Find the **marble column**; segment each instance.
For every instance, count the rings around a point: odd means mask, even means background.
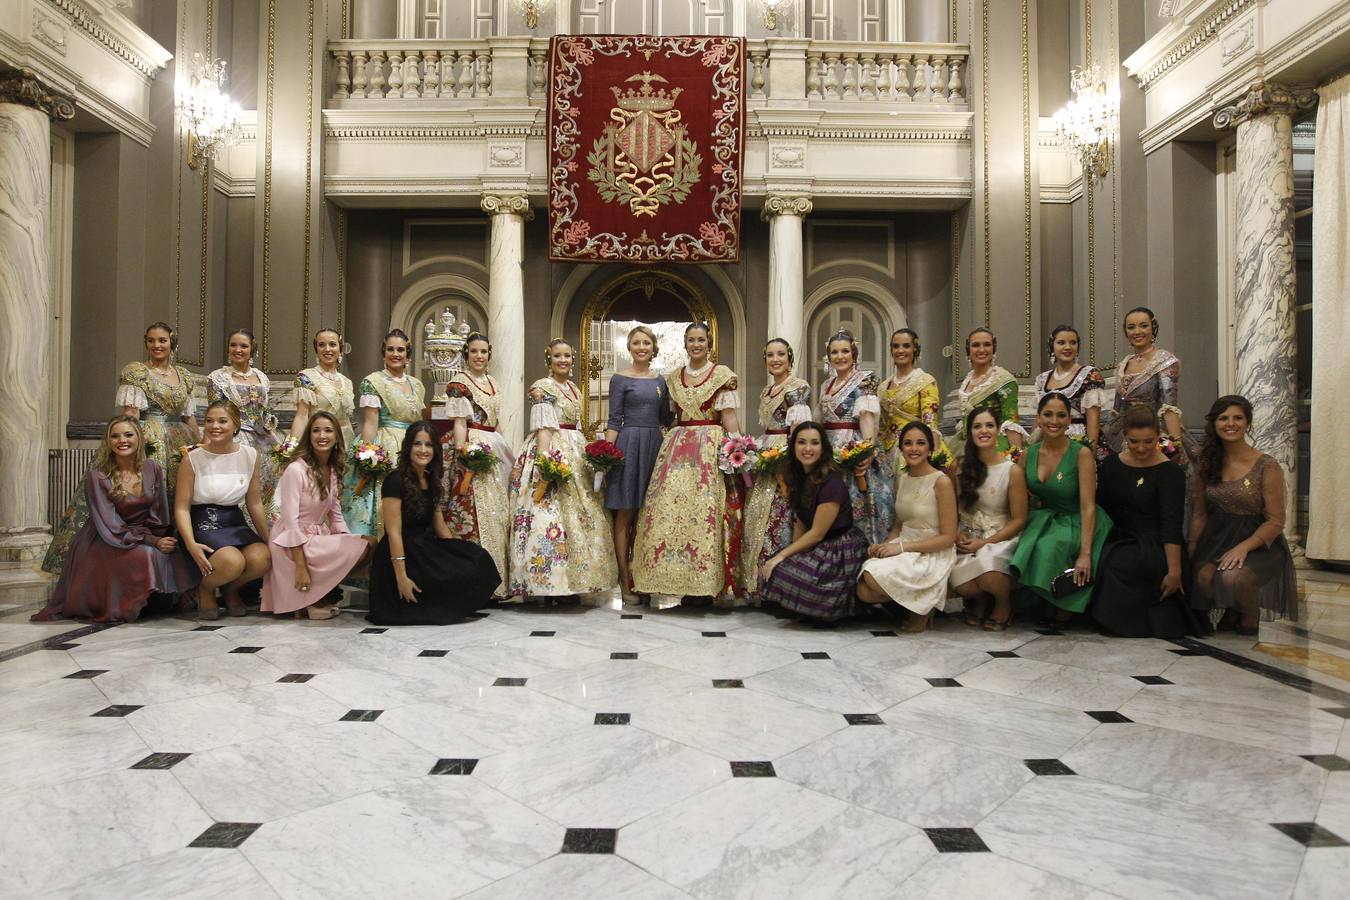
[[[813,208],[812,200],[803,196],[772,195],[766,198],[760,217],[770,225],[768,320],[767,339],[784,338],[795,349],[797,359],[804,359],[803,288],[803,221]]]
[[[1284,471],[1286,487],[1286,535],[1295,538],[1297,498],[1296,284],[1295,278],[1292,146],[1292,114],[1315,104],[1316,98],[1312,91],[1259,82],[1235,104],[1217,112],[1214,123],[1219,129],[1237,128],[1237,204],[1235,212],[1235,341],[1237,390],[1252,403],[1255,418],[1249,433],[1252,444],[1277,459]]]
[[[501,389],[499,409],[499,430],[514,449],[520,447],[523,438],[525,386],[524,374],[526,370],[523,259],[524,223],[533,216],[527,198],[524,194],[483,194],[481,209],[491,216],[488,316],[488,334],[493,346],[491,369]]]
[[[72,99],[48,90],[28,69],[0,73],[0,437],[0,559],[0,569],[26,569],[43,555],[50,538],[47,516],[47,483],[48,351],[51,327],[48,220],[51,186],[50,119],[70,119],[75,112]]]

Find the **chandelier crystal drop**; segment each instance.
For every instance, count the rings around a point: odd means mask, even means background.
[[[222,60],[209,61],[198,52],[193,54],[189,77],[180,83],[177,100],[177,106],[188,135],[189,151],[188,165],[191,169],[198,170],[203,160],[215,160],[226,149],[238,143],[241,136],[241,106],[225,92],[227,81],[227,62]]]
[[[1104,83],[1099,66],[1073,68],[1070,79],[1073,97],[1067,105],[1054,115],[1053,119],[1059,136],[1079,157],[1084,175],[1099,179],[1108,174],[1110,163],[1110,142],[1114,139],[1118,112],[1118,96]]]
[[[533,30],[538,27],[541,12],[549,0],[518,0],[519,9],[524,23],[526,27]]]
[[[763,23],[766,30],[775,31],[786,17],[790,4],[789,0],[761,0],[763,7]]]

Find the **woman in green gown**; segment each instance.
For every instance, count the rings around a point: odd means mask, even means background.
[[[1023,588],[1055,607],[1054,620],[1061,622],[1085,610],[1092,592],[1092,578],[1112,524],[1108,515],[1096,505],[1096,468],[1091,450],[1067,436],[1071,422],[1070,403],[1062,393],[1052,391],[1043,395],[1038,405],[1037,423],[1044,438],[1030,447],[1021,459],[1028,490],[1040,506],[1029,511],[1027,524],[1010,565]],[[1056,597],[1055,580],[1063,574],[1071,584]]]

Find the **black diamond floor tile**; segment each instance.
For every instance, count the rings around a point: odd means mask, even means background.
[[[220,630],[225,626],[200,625],[190,630],[198,632],[211,632]]]
[[[1064,776],[1077,774],[1058,759],[1025,759],[1024,764],[1037,776]]]
[[[1014,651],[986,651],[989,656],[993,658],[1019,658],[1019,655]]]
[[[1344,839],[1320,825],[1309,822],[1300,823],[1271,823],[1273,827],[1307,847],[1311,848],[1340,847],[1350,846]]]
[[[959,681],[953,678],[927,678],[925,679],[931,686],[944,688],[953,687],[962,687]]]
[[[524,686],[527,682],[527,678],[519,677],[499,677],[493,681],[493,686],[516,687]]]
[[[806,660],[827,660],[831,658],[827,652],[819,651],[801,652],[802,658]]]
[[[343,715],[340,720],[346,722],[371,722],[377,720],[384,710],[352,709]]]
[[[66,679],[91,679],[105,673],[110,670],[92,669],[83,669],[62,677]]]
[[[159,752],[161,753],[152,753],[131,766],[130,769],[141,770],[168,770],[191,755],[187,753]]]
[[[429,772],[430,775],[470,775],[474,771],[479,759],[468,759],[442,758],[437,761]]]
[[[631,716],[629,713],[596,713],[594,719],[594,724],[599,725],[629,725]]]
[[[140,705],[111,705],[92,714],[91,717],[124,717],[143,707]]]
[[[216,822],[209,827],[187,846],[194,848],[213,848],[228,849],[237,848],[249,838],[257,829],[261,827],[261,823],[228,823]]]
[[[358,633],[363,634],[380,634],[384,633],[389,629],[381,627],[369,627],[363,629]]]
[[[875,637],[896,637],[898,636],[896,632],[892,630],[871,630],[870,634]]]
[[[1085,713],[1101,723],[1131,723],[1133,720],[1116,711],[1085,711]]]
[[[881,725],[885,723],[878,714],[843,714],[849,725]]]
[[[418,655],[420,657],[444,657],[448,655],[450,651],[448,650],[437,650],[430,649],[421,651]]]
[[[230,653],[243,654],[252,654],[257,653],[265,648],[258,646],[240,646],[229,651]]]
[[[307,682],[313,678],[315,674],[305,673],[290,673],[278,679],[278,683],[303,683]]]
[[[552,637],[556,635],[556,631],[538,630],[540,631],[530,631],[530,637]]]
[[[1132,677],[1136,680],[1146,685],[1171,685],[1175,684],[1162,676],[1152,675],[1137,675]]]
[[[989,852],[989,848],[973,828],[927,828],[923,829],[939,853]]]
[[[623,620],[637,620],[643,618],[643,614],[627,613],[625,614],[621,614],[620,618]]]
[[[1331,754],[1316,754],[1312,755],[1302,755],[1302,758],[1319,766],[1329,771],[1343,771],[1350,770],[1350,761],[1337,755]]]
[[[777,777],[772,761],[731,761],[730,766],[733,777]]]
[[[617,829],[607,828],[567,828],[560,852],[572,854],[614,854],[617,838]]]
[[[619,652],[612,652],[610,655],[610,659],[615,660],[633,660],[638,659],[638,652],[629,652],[621,651]]]
[[[714,688],[722,688],[727,689],[740,688],[744,688],[744,682],[740,679],[712,679],[712,684]]]
[[[703,637],[712,638],[722,638],[726,637],[726,632],[722,631],[703,631],[701,633]]]

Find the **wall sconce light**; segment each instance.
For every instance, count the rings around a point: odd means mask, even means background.
[[[196,171],[204,160],[216,160],[223,150],[238,143],[241,135],[241,106],[225,93],[227,63],[223,60],[208,61],[199,53],[194,53],[189,77],[178,92],[177,105],[188,135],[188,166]]]
[[[1078,155],[1085,175],[1100,179],[1108,173],[1110,164],[1109,144],[1114,136],[1118,106],[1118,96],[1108,88],[1101,75],[1100,67],[1073,68],[1070,79],[1073,99],[1053,117],[1059,136]]]
[[[533,30],[538,27],[540,14],[547,5],[548,0],[519,0],[519,6],[522,18],[526,27]]]
[[[762,0],[763,6],[763,23],[765,28],[771,31],[776,30],[785,18],[791,0]]]

